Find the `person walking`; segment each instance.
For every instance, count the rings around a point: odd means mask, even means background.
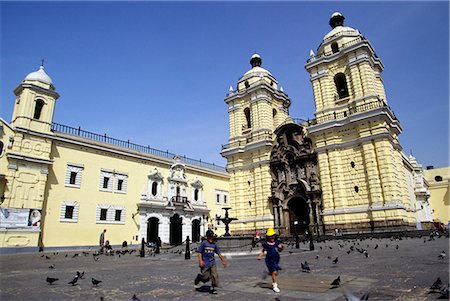
[[[280,292],[277,282],[278,271],[281,270],[279,265],[280,257],[279,253],[284,249],[284,245],[281,242],[276,236],[276,234],[273,228],[268,228],[266,235],[266,241],[262,245],[261,251],[258,256],[258,260],[260,260],[265,256],[265,262],[269,272],[272,278],[272,288],[274,292]]]
[[[211,288],[209,292],[212,294],[217,294],[216,288],[219,284],[219,280],[215,260],[215,254],[218,255],[222,263],[225,268],[227,267],[227,263],[214,241],[214,232],[211,230],[207,230],[206,235],[206,239],[202,241],[197,250],[198,255],[199,265],[201,272],[196,277],[194,282],[196,286],[201,282],[205,283],[211,280]]]
[[[105,234],[107,230],[105,228],[102,233],[101,232],[99,241],[100,251],[98,252],[102,253],[103,251],[104,246],[105,242]]]

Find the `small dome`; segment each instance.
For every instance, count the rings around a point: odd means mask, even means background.
[[[52,85],[52,80],[46,73],[43,66],[40,66],[40,69],[37,71],[29,73],[25,78],[24,81],[33,80],[39,81],[47,84]]]
[[[261,67],[262,63],[262,60],[260,55],[256,53],[252,55],[250,62],[252,69],[251,69],[244,74],[244,76],[253,73],[259,74],[262,73],[266,73],[271,75],[271,73],[267,70]]]
[[[335,12],[331,15],[329,23],[332,28],[334,28],[338,26],[343,26],[345,17],[339,12]]]

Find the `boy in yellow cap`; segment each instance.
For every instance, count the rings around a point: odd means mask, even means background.
[[[266,235],[266,241],[262,244],[262,248],[257,260],[261,260],[266,252],[265,262],[270,274],[272,278],[272,283],[273,291],[278,293],[280,290],[278,287],[276,280],[277,279],[278,271],[282,269],[279,266],[280,257],[279,253],[284,249],[284,246],[278,238],[277,240],[276,234],[273,228],[268,228]]]

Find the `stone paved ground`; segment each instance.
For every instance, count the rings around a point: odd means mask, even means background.
[[[262,278],[265,268],[264,261],[256,261],[257,253],[241,256],[232,255],[228,256],[229,267],[225,269],[219,264],[218,269],[222,285],[217,296],[194,290],[193,280],[198,270],[196,254],[192,254],[191,260],[184,260],[184,254],[163,253],[154,257],[139,258],[137,252],[120,256],[100,256],[98,261],[94,261],[92,255],[85,256],[80,252],[78,257],[73,257],[74,252],[46,253],[51,259],[41,257],[42,253],[4,255],[0,255],[0,300],[102,300],[130,300],[135,293],[140,300],[305,300],[345,300],[342,290],[347,289],[360,296],[367,291],[370,296],[369,300],[436,300],[439,294],[428,294],[430,286],[439,276],[446,285],[449,281],[449,258],[439,259],[438,255],[444,250],[448,253],[450,239],[443,237],[428,242],[428,237],[401,240],[381,239],[346,241],[342,240],[330,241],[315,244],[316,250],[311,252],[308,245],[301,244],[299,250],[289,246],[283,253],[281,260],[282,271],[279,277],[279,285],[281,292],[277,294],[271,291],[270,277]],[[85,271],[85,279],[80,279],[75,287],[67,284],[74,276],[77,271]],[[346,254],[353,242],[355,247],[368,249],[369,258],[356,251]],[[329,284],[338,276],[342,277],[342,288],[331,289]],[[307,260],[312,271],[308,274],[301,271],[300,262]],[[54,285],[48,285],[45,280],[47,276],[60,278]],[[97,287],[93,287],[91,277],[104,281]],[[336,257],[340,258],[336,265],[331,262]],[[56,265],[54,269],[47,268],[52,264]]]

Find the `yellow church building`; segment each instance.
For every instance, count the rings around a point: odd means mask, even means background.
[[[381,74],[384,66],[369,40],[356,29],[344,25],[344,15],[334,12],[329,23],[332,29],[322,39],[316,52],[311,52],[304,69],[310,74],[315,106],[314,119],[297,121],[288,114],[293,102],[270,71],[262,67],[262,57],[255,53],[250,60],[251,68],[239,79],[235,88],[231,87],[224,100],[229,119],[229,140],[222,148],[221,155],[228,160],[226,168],[180,156],[164,151],[53,122],[54,111],[60,96],[43,67],[27,75],[14,91],[16,98],[10,124],[0,118],[0,246],[3,250],[11,248],[62,247],[97,247],[100,233],[106,228],[106,238],[113,245],[161,239],[163,243],[179,245],[188,237],[197,242],[207,229],[214,229],[218,235],[224,234],[223,207],[230,207],[230,216],[238,219],[229,224],[233,235],[252,235],[273,226],[280,235],[308,235],[319,236],[332,233],[337,229],[345,233],[387,231],[420,229],[422,225],[433,223],[433,214],[430,205],[435,190],[442,194],[441,184],[445,182],[447,194],[444,208],[448,208],[448,176],[439,179],[432,171],[428,172],[436,181],[427,180],[415,158],[404,154],[398,138],[402,131],[399,121],[389,107]],[[434,215],[445,220],[449,217],[434,211]]]

